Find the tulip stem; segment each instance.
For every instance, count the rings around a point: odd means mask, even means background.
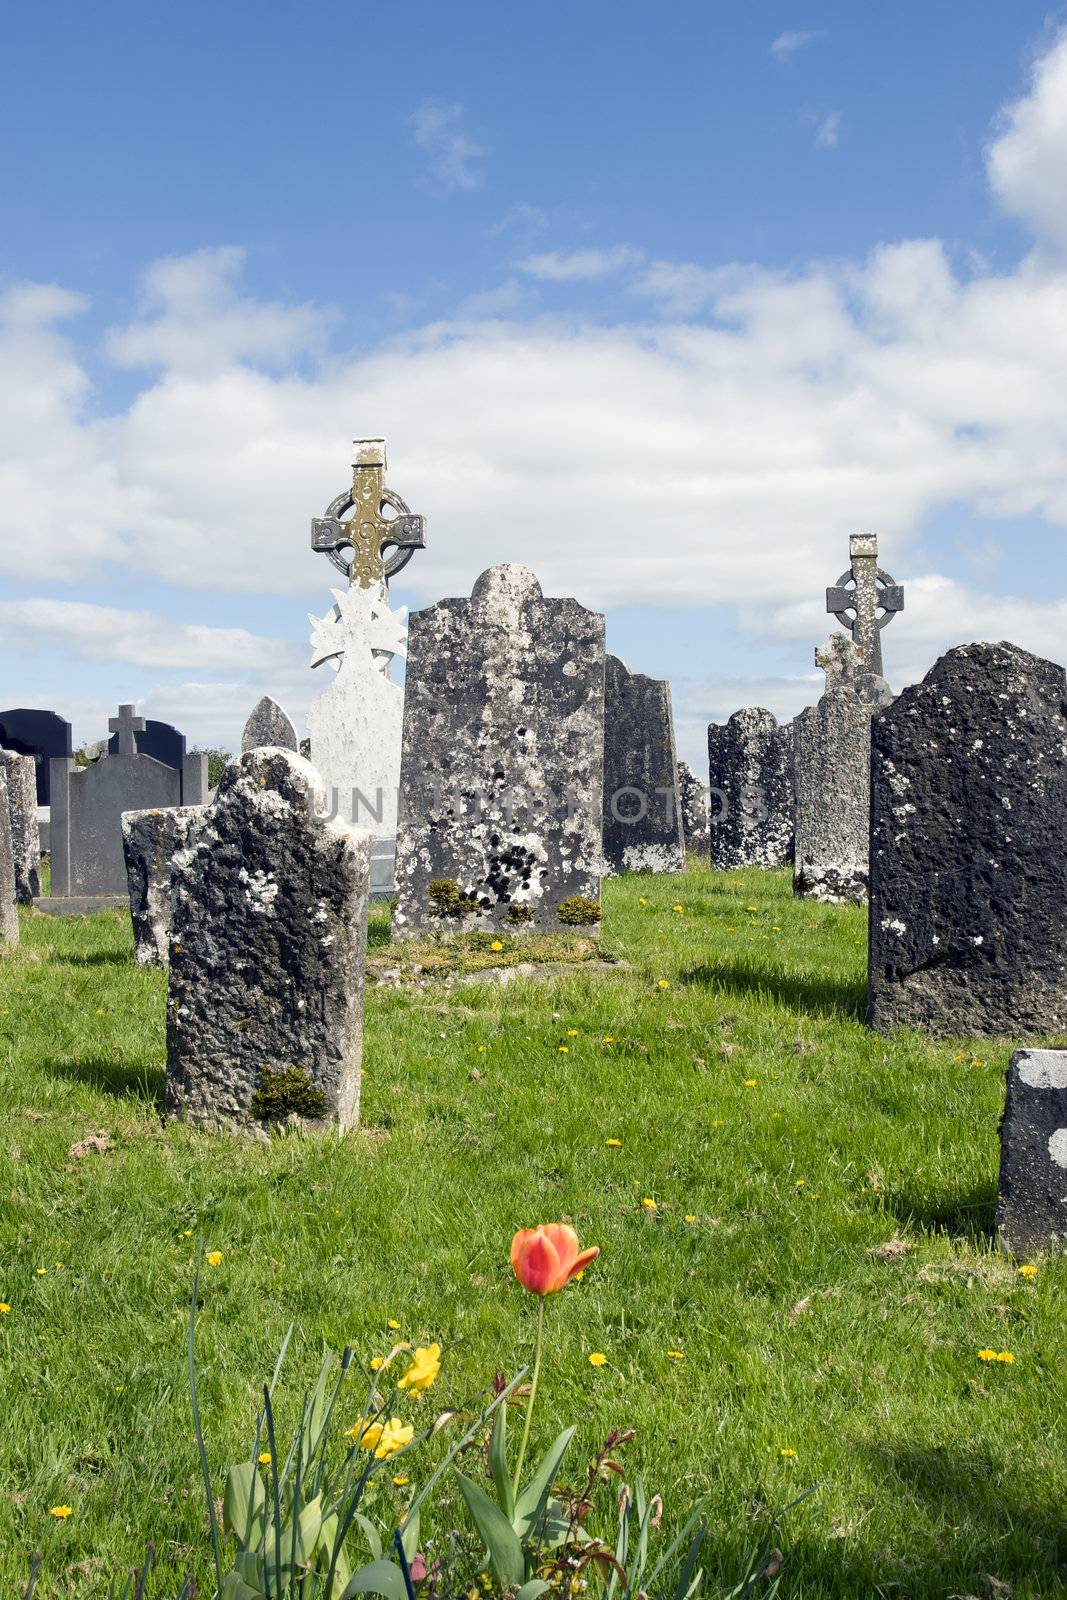
[[[534,1357],[529,1398],[526,1410],[525,1419],[513,1484],[513,1497],[517,1500],[520,1492],[522,1471],[530,1433],[533,1410],[537,1392],[541,1363],[545,1304],[546,1296],[542,1294],[538,1300],[538,1309]]]

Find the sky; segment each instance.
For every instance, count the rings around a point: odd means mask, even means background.
[[[754,702],[788,718],[820,693],[813,652],[829,631],[823,592],[847,568],[850,532],[877,531],[883,565],[906,590],[906,609],[883,635],[887,676],[901,689],[953,644],[1004,637],[1062,663],[1067,657],[1067,11],[1020,0],[899,0],[891,7],[775,0],[609,0],[363,4],[56,4],[5,8],[0,66],[0,706],[47,706],[73,721],[76,743],[101,737],[120,700],[179,726],[195,744],[236,748],[245,716],[263,692],[279,698],[300,726],[328,668],[309,671],[308,614],[325,612],[337,573],[310,549],[310,522],[349,481],[352,438],[385,436],[391,486],[428,519],[428,543],[393,584],[393,604],[416,608],[469,591],[483,568],[504,560],[533,566],[545,589],[606,612],[609,647],[635,670],[671,679],[680,753],[704,770],[706,725]]]

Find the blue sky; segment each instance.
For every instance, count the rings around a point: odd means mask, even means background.
[[[1039,4],[672,4],[256,6],[9,7],[0,69],[0,421],[0,704],[45,704],[73,718],[77,738],[99,737],[120,697],[175,720],[196,739],[232,744],[259,693],[272,690],[300,718],[318,681],[305,670],[306,611],[325,609],[332,569],[308,550],[308,521],[344,484],[351,437],[386,434],[392,484],[430,518],[430,548],[407,568],[394,599],[416,605],[464,591],[493,560],[527,561],[546,585],[608,611],[609,643],[636,668],[672,677],[682,748],[697,760],[703,724],[755,699],[788,716],[818,692],[811,654],[825,632],[820,592],[845,566],[849,531],[879,530],[885,566],[909,586],[909,608],[886,637],[887,669],[898,684],[920,675],[945,646],[996,632],[1062,660],[1067,652],[1067,425],[1060,413],[1067,337],[1067,56],[1062,15]]]

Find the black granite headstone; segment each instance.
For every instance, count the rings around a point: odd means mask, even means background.
[[[73,752],[72,725],[53,712],[39,709],[18,708],[0,712],[0,746],[20,754],[31,755],[36,763],[37,805],[46,806],[50,804],[49,763],[52,758],[70,758]]]
[[[154,719],[143,719],[143,727],[137,733],[137,750],[139,754],[147,756],[180,772],[186,757],[186,737],[172,725]],[[113,755],[119,753],[119,734],[116,730],[108,740],[108,753]]]

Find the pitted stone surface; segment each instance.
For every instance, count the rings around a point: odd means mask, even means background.
[[[300,1121],[352,1127],[358,1118],[369,875],[369,834],[322,816],[326,795],[317,771],[294,752],[270,749],[245,753],[225,770],[215,798],[191,827],[188,842],[174,857],[167,1038],[167,1111],[205,1128],[233,1126],[262,1134],[264,1125],[253,1113],[253,1097],[289,1071],[322,1099],[321,1114],[301,1116]]]
[[[965,645],[943,655],[920,684],[908,689],[872,723],[871,871],[869,1019],[880,1030],[907,1025],[952,1034],[987,1033],[1039,1037],[1067,1029],[1067,738],[1067,679],[1062,668],[1007,643]]]
[[[786,865],[793,860],[795,799],[794,795],[792,725],[779,726],[771,711],[757,707],[738,710],[725,725],[708,725],[711,847],[712,864],[722,870],[751,866],[769,869]]]
[[[693,770],[686,762],[679,761],[677,765],[677,785],[686,853],[706,858],[710,851],[710,836],[708,796]]]
[[[1023,1050],[1016,1052],[1008,1069],[1005,1113],[1001,1126],[1001,1158],[996,1229],[1003,1247],[1018,1257],[1049,1250],[1067,1251],[1067,1051]]]
[[[823,902],[867,902],[870,812],[870,729],[872,716],[894,698],[888,684],[865,667],[862,651],[843,634],[835,634],[816,654],[816,663],[826,671],[826,689],[816,706],[807,708],[794,721],[794,765],[796,800],[794,893]]]
[[[618,657],[607,655],[605,673],[604,792],[603,846],[605,871],[612,873],[636,871],[679,872],[685,868],[685,845],[677,793],[677,770],[670,683],[630,671]]]
[[[242,735],[241,748],[242,752],[265,747],[277,747],[299,751],[299,740],[293,723],[282,707],[271,696],[263,696],[247,719]]]
[[[16,897],[19,902],[29,905],[40,893],[40,832],[37,814],[37,786],[35,762],[32,756],[0,749],[0,764],[6,772],[15,879]]]
[[[172,860],[176,852],[188,843],[190,832],[202,816],[203,806],[157,808],[123,813],[121,823],[135,945],[135,959],[139,965],[168,966],[171,917]]]
[[[7,770],[0,766],[0,946],[13,946],[19,943],[20,934],[16,898],[16,882],[8,797]]]
[[[604,619],[570,599],[544,598],[532,570],[505,564],[482,573],[470,599],[447,599],[410,617],[397,856],[397,904],[394,935],[434,929],[560,929],[559,904],[575,897],[599,907],[604,763]],[[433,884],[454,884],[459,903],[445,920],[434,914],[430,891]]]

